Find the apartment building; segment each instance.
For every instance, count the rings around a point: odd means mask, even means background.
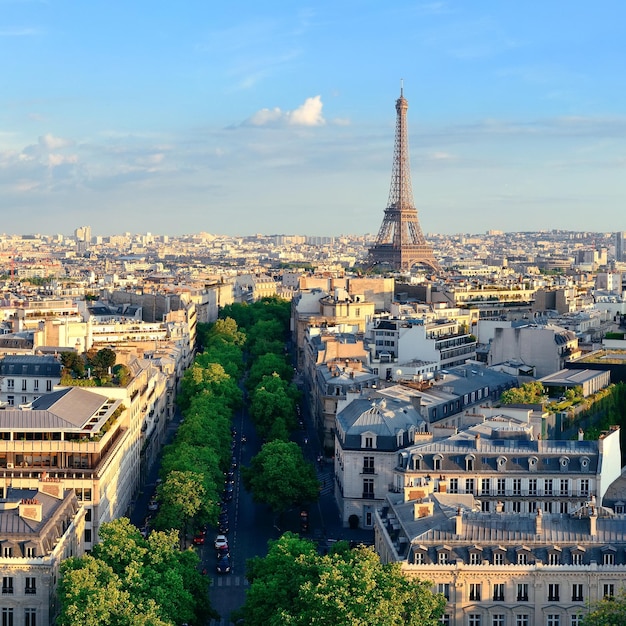
[[[383,562],[399,562],[405,575],[433,581],[434,590],[443,593],[448,601],[442,623],[452,626],[568,626],[580,624],[590,602],[615,595],[623,584],[626,567],[626,518],[601,505],[603,496],[620,475],[619,428],[604,434],[598,441],[539,441],[531,439],[527,429],[518,428],[515,434],[505,422],[488,424],[491,439],[469,431],[465,436],[425,444],[399,454],[395,474],[395,488],[375,514],[375,546]]]
[[[60,382],[62,366],[58,359],[52,356],[27,355],[7,356],[0,358],[0,403],[5,403],[12,407],[22,404],[27,404],[35,400],[43,394],[51,392],[56,385]]]
[[[62,560],[71,556],[80,557],[84,553],[82,540],[84,533],[84,521],[86,509],[79,506],[74,490],[64,488],[60,480],[41,477],[36,488],[28,489],[9,487],[0,489],[0,576],[2,583],[2,592],[0,604],[0,623],[7,626],[43,626],[53,623],[56,612],[55,593]]]

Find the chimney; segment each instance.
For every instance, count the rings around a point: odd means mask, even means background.
[[[460,506],[457,510],[455,517],[455,534],[460,537],[463,533],[463,524],[462,512],[460,508]]]
[[[535,519],[535,531],[536,535],[541,535],[542,533],[542,520],[543,516],[541,508],[537,508],[537,513]]]
[[[34,499],[21,499],[19,506],[19,516],[26,519],[38,522],[42,522],[42,504],[38,500]]]
[[[590,524],[590,536],[594,537],[597,536],[597,510],[595,506],[591,504],[589,516]]]
[[[475,448],[478,452],[481,448],[481,437],[480,433],[477,433],[475,437]]]
[[[496,504],[496,512],[498,513],[502,513],[504,509],[504,506],[502,502],[500,501],[499,500]]]
[[[578,433],[578,441],[583,441],[584,439],[584,432],[582,428],[579,428]]]

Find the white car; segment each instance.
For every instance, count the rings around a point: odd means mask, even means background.
[[[215,540],[214,545],[215,549],[218,550],[223,547],[228,547],[228,541],[226,536],[224,535],[218,535]]]

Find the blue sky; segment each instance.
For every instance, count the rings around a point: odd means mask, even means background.
[[[477,233],[492,229],[512,231],[559,228],[604,231],[626,230],[626,42],[624,35],[626,4],[621,0],[434,1],[376,0],[256,1],[168,0],[0,0],[0,233],[70,233],[79,225],[90,225],[94,234],[141,232],[175,235],[200,231],[233,235],[289,233],[321,235],[377,233],[389,193],[396,103],[402,78],[407,101],[413,190],[422,230],[427,233]]]

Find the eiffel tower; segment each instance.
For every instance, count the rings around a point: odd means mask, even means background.
[[[417,210],[414,205],[411,182],[407,124],[406,117],[408,102],[403,96],[403,86],[399,97],[396,102],[397,114],[393,165],[389,197],[382,224],[373,247],[369,249],[368,265],[386,265],[395,270],[410,270],[412,266],[419,264],[429,268],[436,273],[442,271],[433,254],[432,248],[426,241],[418,221]]]

